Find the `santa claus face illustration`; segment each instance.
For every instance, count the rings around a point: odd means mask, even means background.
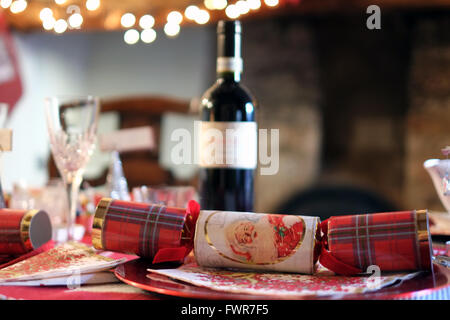
[[[225,227],[226,238],[230,249],[233,254],[233,258],[247,263],[266,264],[274,263],[292,254],[301,242],[304,231],[304,226],[303,221],[296,217],[292,216],[270,215],[266,215],[255,221],[245,220],[247,219],[238,220]]]
[[[237,224],[234,229],[234,236],[236,241],[240,246],[250,244],[254,242],[254,238],[257,236],[253,222],[248,221],[244,221]]]

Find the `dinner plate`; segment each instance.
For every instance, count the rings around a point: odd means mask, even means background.
[[[244,300],[276,300],[283,299],[279,296],[255,295],[223,292],[193,285],[172,279],[166,276],[152,273],[151,278],[147,277],[148,273],[147,268],[158,269],[164,269],[177,267],[178,266],[167,264],[153,265],[148,260],[142,259],[135,259],[119,266],[115,269],[115,275],[122,281],[130,285],[147,291],[164,295],[171,297],[180,297],[196,299]],[[418,276],[410,280],[406,280],[399,285],[384,288],[375,292],[360,294],[349,294],[339,298],[342,299],[397,299],[418,298],[427,296],[450,288],[450,269],[440,265],[434,264],[433,272],[428,272]],[[300,295],[302,296],[290,296],[289,299],[303,300],[308,299],[332,299],[332,296]]]

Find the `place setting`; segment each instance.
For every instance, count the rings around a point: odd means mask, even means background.
[[[201,0],[191,1],[14,0],[0,2],[0,215],[0,300],[155,300],[168,302],[167,315],[217,317],[221,314],[277,315],[273,301],[321,300],[324,305],[332,300],[450,300],[450,114],[448,106],[450,65],[450,43],[445,31],[450,21],[448,6],[442,3],[385,1],[384,5],[306,0]],[[311,305],[316,313],[337,309]],[[135,310],[119,305],[108,310]]]

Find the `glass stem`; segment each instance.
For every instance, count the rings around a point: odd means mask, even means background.
[[[74,226],[76,218],[76,214],[78,198],[79,189],[81,184],[82,178],[81,173],[77,173],[73,175],[72,179],[68,179],[66,183],[66,187],[68,198],[69,209],[67,219],[67,241],[74,241]]]

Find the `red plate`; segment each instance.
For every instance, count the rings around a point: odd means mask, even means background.
[[[160,269],[166,269],[175,266],[161,265],[151,265],[150,262],[143,259],[136,259],[128,262],[117,267],[114,274],[122,281],[132,286],[152,292],[172,296],[199,299],[210,299],[233,300],[239,299],[246,300],[266,300],[270,299],[279,300],[278,296],[239,294],[216,291],[174,280],[162,275],[153,274],[151,279],[147,277],[148,273],[147,268]],[[399,286],[385,288],[373,293],[359,294],[348,294],[344,299],[383,299],[406,298],[414,298],[431,294],[438,291],[450,288],[450,269],[435,264],[433,273],[428,273],[410,280],[405,281]],[[289,297],[289,299],[319,299],[313,295],[307,296],[306,295]],[[328,299],[321,295],[320,299]]]

